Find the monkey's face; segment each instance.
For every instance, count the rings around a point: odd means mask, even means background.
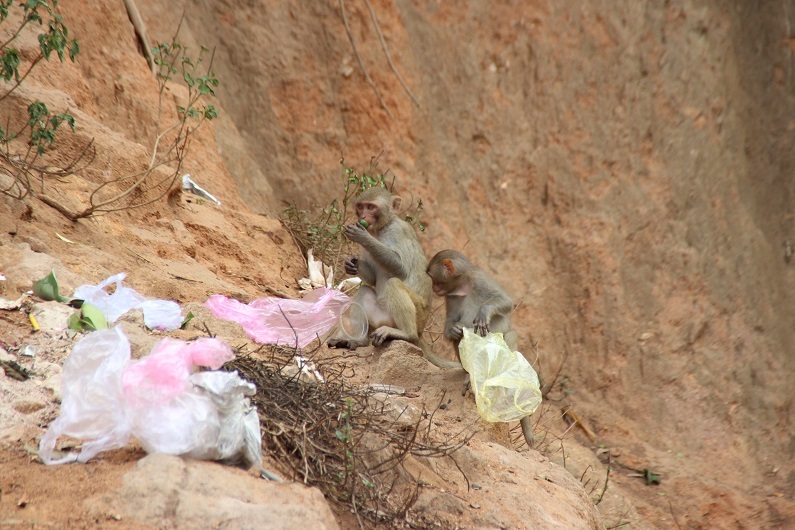
[[[448,278],[446,278],[444,268],[437,264],[432,263],[427,269],[426,272],[430,277],[432,281],[432,289],[435,295],[443,297],[447,295],[449,289],[445,287],[448,283]]]
[[[358,218],[367,222],[369,227],[375,227],[379,226],[378,222],[381,218],[383,214],[382,211],[382,205],[376,202],[356,202],[356,213]]]

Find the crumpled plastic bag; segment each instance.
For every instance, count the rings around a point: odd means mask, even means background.
[[[243,380],[234,372],[208,371],[191,374],[195,366],[206,366],[215,369],[234,357],[230,347],[218,339],[204,339],[191,343],[166,338],[157,343],[149,356],[131,362],[129,342],[121,327],[92,332],[77,343],[63,367],[61,414],[50,426],[38,445],[43,463],[50,465],[77,461],[86,462],[101,452],[124,447],[133,436],[147,452],[189,456],[194,458],[220,460],[226,463],[248,467],[261,465],[261,437],[258,415],[246,397],[255,394],[255,385]],[[54,445],[61,434],[85,440],[80,452],[57,457]]]
[[[247,304],[219,295],[212,295],[204,305],[209,308],[215,317],[233,321],[239,323],[250,338],[258,343],[282,344],[291,347],[303,348],[319,337],[322,339],[339,321],[340,316],[344,313],[351,301],[350,297],[338,290],[323,288],[319,288],[309,292],[303,299],[286,299],[271,297],[255,300]]]
[[[459,344],[459,353],[462,364],[470,376],[471,387],[474,393],[478,412],[483,419],[492,422],[502,422],[517,421],[534,413],[542,399],[539,381],[536,372],[520,352],[512,352],[505,342],[501,333],[489,333],[485,338],[464,327],[464,335]]]
[[[307,249],[308,278],[303,278],[298,281],[299,287],[303,290],[312,290],[321,287],[331,288],[333,285],[333,268],[326,265],[320,260],[315,259],[313,253],[313,249]]]
[[[100,309],[104,314],[108,323],[113,323],[124,314],[133,309],[142,309],[144,314],[144,322],[149,329],[166,330],[174,330],[180,328],[184,320],[178,303],[168,300],[149,300],[131,288],[123,286],[122,282],[127,274],[123,272],[112,276],[97,285],[82,285],[75,290],[73,298],[80,299]],[[113,294],[109,294],[105,289],[115,283],[116,288]]]

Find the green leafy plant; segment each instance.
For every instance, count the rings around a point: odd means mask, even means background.
[[[193,136],[203,124],[216,118],[219,113],[214,105],[205,103],[206,98],[214,97],[219,81],[212,69],[212,56],[205,72],[199,70],[209,49],[202,47],[196,57],[190,56],[189,49],[178,42],[179,26],[170,43],[159,43],[152,48],[159,91],[158,110],[156,131],[147,166],[143,171],[113,179],[108,179],[93,190],[88,199],[88,206],[80,211],[69,210],[50,197],[38,196],[41,200],[73,220],[116,211],[141,207],[159,201],[170,192],[179,176]],[[176,107],[176,119],[167,125],[163,124],[166,86],[178,78],[184,83],[187,89],[186,99]]]
[[[358,174],[353,168],[346,166],[344,158],[340,160],[342,187],[342,196],[335,198],[327,205],[312,211],[300,209],[294,202],[281,214],[281,221],[304,254],[311,248],[315,258],[333,267],[335,277],[339,278],[344,273],[342,261],[353,250],[344,235],[345,226],[354,222],[355,216],[350,208],[359,194],[365,190],[374,187],[390,188],[385,180],[385,174],[377,170],[378,160],[376,156],[371,160],[369,169]],[[418,220],[422,211],[422,203],[420,199],[416,205],[412,202],[404,216],[406,221],[418,227],[422,232],[426,226]]]
[[[217,108],[205,101],[215,96],[219,81],[212,69],[212,56],[207,69],[201,69],[209,49],[202,47],[196,56],[178,41],[179,26],[171,42],[157,44],[152,50],[159,93],[155,133],[146,165],[141,171],[116,177],[111,176],[92,188],[88,195],[77,208],[68,207],[57,198],[52,187],[64,182],[66,177],[80,173],[92,163],[95,152],[93,138],[67,165],[53,166],[55,157],[45,163],[43,158],[55,145],[57,131],[64,125],[75,131],[75,118],[67,112],[52,112],[43,102],[35,101],[27,106],[27,120],[13,128],[10,124],[13,120],[9,117],[5,128],[0,127],[0,167],[11,180],[0,178],[0,193],[21,200],[32,195],[73,221],[101,214],[144,206],[162,199],[173,189],[187,154],[191,139],[199,127],[218,116]],[[21,7],[20,17],[12,17],[12,0],[0,0],[0,28],[11,19],[20,21],[4,44],[0,45],[0,78],[14,83],[0,98],[0,103],[17,89],[31,71],[42,59],[47,60],[54,54],[63,62],[67,56],[74,61],[79,52],[78,41],[69,38],[69,32],[57,10],[57,0],[28,0],[16,5]],[[39,54],[27,64],[24,60],[25,55],[12,45],[25,28],[36,24],[43,28],[38,35]],[[184,83],[188,94],[177,105],[174,113],[166,113],[166,87],[173,82]],[[169,123],[164,123],[166,116],[172,116]]]
[[[49,60],[54,52],[62,63],[67,57],[74,62],[80,50],[78,40],[69,37],[69,31],[57,9],[58,0],[27,0],[14,5],[13,0],[0,0],[0,28],[11,34],[0,46],[0,78],[8,83],[0,92],[0,102],[7,100],[42,60]],[[34,192],[34,185],[43,191],[46,179],[61,179],[84,158],[86,151],[79,155],[65,170],[54,170],[39,162],[47,149],[53,146],[58,129],[65,124],[74,132],[75,128],[75,118],[67,112],[52,112],[42,101],[34,101],[27,106],[27,119],[12,125],[10,119],[3,120],[5,127],[0,126],[0,166],[12,179],[0,182],[0,193],[21,200]],[[37,31],[38,51],[29,59],[24,59],[31,54],[23,53],[17,46],[19,37],[26,31]]]

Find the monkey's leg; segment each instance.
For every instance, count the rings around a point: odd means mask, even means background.
[[[415,304],[408,289],[402,281],[396,278],[391,278],[385,283],[384,287],[378,295],[376,301],[378,308],[390,317],[392,326],[385,324],[379,327],[372,333],[374,345],[381,345],[384,341],[398,339],[416,343],[419,337],[417,326],[417,316]]]
[[[376,295],[375,291],[372,287],[362,284],[353,299],[353,303],[357,303],[362,307],[364,316],[367,322],[354,321],[350,322],[353,329],[357,329],[361,326],[368,326],[369,330],[370,319],[373,314],[378,312],[376,305]],[[342,337],[335,337],[328,340],[327,346],[337,348],[345,348],[354,350],[358,347],[368,346],[370,339],[366,336],[360,340],[354,340]]]

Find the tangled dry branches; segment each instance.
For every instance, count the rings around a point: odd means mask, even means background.
[[[272,458],[279,471],[293,479],[320,488],[329,499],[342,509],[354,512],[361,523],[394,525],[411,518],[409,510],[417,498],[421,480],[409,472],[404,465],[410,457],[447,457],[471,439],[472,433],[464,433],[439,441],[432,440],[430,434],[433,415],[423,410],[413,419],[403,410],[395,414],[393,404],[381,389],[353,385],[350,380],[354,374],[340,359],[306,360],[294,349],[274,346],[247,354],[241,354],[224,368],[238,370],[241,376],[257,385],[257,394],[252,400],[258,409],[263,435],[263,452]]]

